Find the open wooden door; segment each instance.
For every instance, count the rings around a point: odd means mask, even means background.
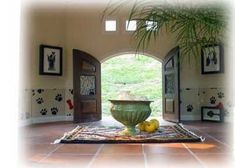
[[[180,80],[179,65],[179,47],[175,47],[167,54],[163,62],[163,71],[162,69],[163,75],[162,74],[163,80],[163,119],[166,120],[174,122],[180,122],[180,90],[179,92],[180,87],[180,83],[179,78]]]
[[[73,77],[74,99],[74,122],[88,122],[101,120],[101,65],[99,61],[88,53],[75,49],[73,49]]]

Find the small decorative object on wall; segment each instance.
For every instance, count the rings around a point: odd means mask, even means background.
[[[62,74],[62,55],[63,51],[62,47],[51,46],[45,45],[40,45],[40,57],[39,74],[42,75],[54,75],[61,76]]]
[[[204,121],[210,121],[219,122],[223,122],[224,118],[223,111],[223,109],[216,107],[212,107],[205,106],[201,107],[201,120]]]
[[[224,69],[223,51],[223,49],[222,45],[218,44],[214,45],[209,45],[202,47],[201,52],[201,70],[202,74],[208,74],[219,73],[223,73]]]

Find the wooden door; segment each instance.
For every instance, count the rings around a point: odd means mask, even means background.
[[[75,49],[73,49],[73,77],[74,99],[74,122],[88,122],[101,120],[101,65],[99,61],[95,58],[86,52]]]
[[[163,71],[162,69],[163,75],[162,74],[163,80],[163,119],[166,120],[174,122],[180,122],[180,104],[179,106],[180,100],[180,94],[179,90],[180,86],[180,80],[179,82],[180,77],[179,68],[179,47],[176,47],[169,51],[165,58],[163,62]]]

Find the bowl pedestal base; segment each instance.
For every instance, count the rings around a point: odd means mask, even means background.
[[[126,126],[123,131],[120,131],[119,134],[122,135],[135,136],[137,133],[135,126]]]

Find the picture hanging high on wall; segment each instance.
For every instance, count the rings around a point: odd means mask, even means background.
[[[62,55],[63,51],[62,47],[53,46],[45,45],[40,45],[40,55],[39,70],[39,74],[42,75],[54,75],[61,76],[62,74]]]
[[[202,47],[201,52],[201,70],[202,74],[208,74],[219,73],[223,73],[224,69],[223,51],[222,45],[218,44],[214,45],[209,45]]]

